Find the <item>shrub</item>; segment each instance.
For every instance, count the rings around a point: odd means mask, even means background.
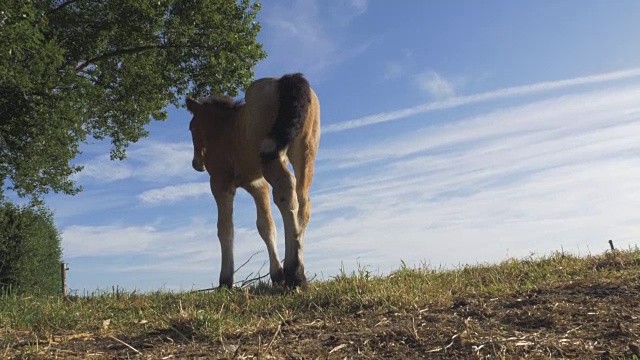
[[[55,227],[51,211],[42,206],[26,206],[20,207],[8,202],[1,202],[0,207],[0,290],[7,292],[33,293],[37,294],[56,295],[61,293],[60,282],[61,241],[59,233]]]

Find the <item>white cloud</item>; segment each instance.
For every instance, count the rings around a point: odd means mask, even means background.
[[[296,69],[312,77],[317,76],[329,67],[359,55],[369,48],[371,41],[367,41],[359,44],[348,44],[344,43],[345,34],[352,19],[366,12],[368,1],[354,0],[343,2],[321,2],[314,0],[302,0],[292,2],[288,4],[279,4],[263,9],[264,15],[265,35],[269,38],[264,42],[267,47],[266,51],[270,54],[262,66],[270,66],[279,68]],[[268,48],[273,46],[273,52]]]
[[[216,286],[220,267],[220,247],[216,234],[215,216],[210,219],[189,219],[185,225],[174,227],[167,226],[161,227],[161,224],[127,225],[120,223],[98,226],[69,226],[64,228],[61,235],[65,261],[70,264],[71,270],[68,275],[69,286],[77,289],[79,281],[101,288],[108,288],[116,284],[130,290],[135,288],[143,291],[156,290],[160,287],[178,289],[201,288]],[[234,246],[236,269],[253,254],[258,253],[251,262],[236,274],[236,280],[240,280],[259,269],[268,259],[266,247],[255,229],[250,228],[236,227]],[[262,269],[261,274],[268,273],[268,264]],[[84,288],[80,284],[80,290],[93,290]],[[283,251],[282,239],[279,251]]]
[[[157,189],[146,190],[137,197],[145,203],[154,204],[162,202],[172,202],[186,198],[211,195],[209,183],[207,182],[199,182],[197,183],[191,183],[169,186]]]
[[[162,143],[152,142],[131,152],[131,163],[141,163],[141,167],[136,164],[135,167],[140,169],[136,171],[138,175],[148,179],[153,179],[176,176],[180,177],[193,175],[194,171],[191,164],[193,155],[193,147],[191,143]]]
[[[132,169],[125,163],[117,161],[111,161],[108,154],[94,157],[91,162],[82,164],[84,170],[71,176],[73,180],[80,180],[83,178],[90,178],[102,182],[110,182],[125,179],[132,176]]]
[[[449,81],[434,71],[429,70],[418,74],[415,78],[418,87],[433,98],[438,99],[444,99],[452,97],[455,95],[455,89],[453,83]]]
[[[454,184],[442,190],[460,193],[456,196],[438,196],[428,186],[433,179],[418,177],[413,184],[391,184],[383,189],[366,186],[356,192],[343,194],[341,202],[357,209],[352,216],[325,224],[315,224],[309,231],[306,252],[338,253],[353,250],[363,253],[363,261],[387,268],[397,266],[401,258],[411,265],[426,259],[436,264],[474,263],[478,261],[499,261],[508,250],[512,256],[524,256],[533,251],[547,253],[563,246],[567,250],[576,250],[578,245],[604,248],[607,239],[612,238],[622,246],[637,238],[640,233],[640,227],[634,223],[634,211],[640,204],[640,192],[636,185],[640,179],[640,164],[636,161],[622,160],[607,162],[592,162],[560,169],[549,169],[499,188],[480,190]],[[322,203],[319,196],[315,203]]]
[[[404,74],[404,67],[402,63],[397,61],[387,61],[389,62],[385,62],[385,68],[384,79],[392,79],[397,78]]]
[[[153,269],[157,264],[179,260],[184,263],[175,266],[189,267],[188,263],[197,263],[204,259],[208,261],[219,256],[219,247],[216,232],[216,223],[215,216],[209,219],[190,219],[187,224],[176,227],[161,227],[162,224],[128,225],[117,223],[106,225],[76,225],[65,227],[61,233],[62,243],[65,259],[84,257],[148,256],[153,262],[129,266],[138,270],[147,268]],[[236,227],[235,232],[235,244],[240,245],[240,259],[247,251],[254,251],[264,244],[255,229]],[[118,271],[127,270],[121,266]],[[244,243],[256,243],[248,246]]]
[[[138,254],[152,248],[153,241],[157,233],[156,229],[150,226],[121,226],[117,225],[99,226],[85,226],[76,225],[65,228],[62,232],[62,245],[65,257],[70,258],[82,256],[110,256],[128,254]]]
[[[128,151],[127,158],[122,161],[111,161],[107,155],[95,157],[91,161],[84,163],[84,170],[74,176],[76,180],[89,179],[103,183],[126,179],[132,177],[151,182],[163,182],[176,177],[182,178],[193,177],[195,172],[191,165],[193,154],[193,148],[191,143],[162,143],[150,141],[145,141]]]
[[[404,156],[423,151],[442,149],[458,146],[472,146],[478,142],[500,139],[496,144],[505,144],[505,141],[517,139],[519,135],[527,140],[553,138],[559,133],[583,131],[609,125],[622,123],[636,117],[640,107],[640,87],[625,87],[602,91],[595,91],[577,95],[569,95],[519,106],[446,123],[445,125],[431,125],[400,138],[390,138],[388,141],[346,151],[342,149],[328,149],[319,154],[322,159],[335,161],[339,167],[351,166],[383,159]]]
[[[367,11],[368,5],[368,0],[350,0],[348,1],[350,5],[350,6],[354,8],[355,9],[357,14],[362,14]]]
[[[383,79],[387,80],[401,78],[405,76],[409,73],[414,71],[416,64],[416,62],[412,51],[405,49],[401,58],[388,61],[384,63],[385,70],[384,71]]]
[[[369,0],[337,0],[339,1],[327,2],[330,7],[330,11],[334,19],[338,21],[341,25],[345,26],[350,22],[356,17],[363,15],[368,10]]]
[[[351,167],[331,170],[343,172],[332,180],[333,184],[312,195],[312,218],[332,214],[332,221],[310,223],[306,253],[341,253],[352,251],[361,254],[360,261],[378,266],[384,271],[397,267],[401,258],[412,265],[426,259],[435,265],[497,261],[507,256],[525,256],[532,252],[546,253],[563,248],[567,251],[601,251],[611,237],[622,247],[637,242],[640,232],[634,210],[640,206],[640,163],[637,156],[640,150],[640,86],[619,88],[562,97],[514,107],[423,129],[419,132],[397,136],[383,144],[340,149],[340,156],[326,158],[338,166],[370,163],[372,158],[378,161],[365,167]]]
[[[534,94],[581,85],[594,84],[623,79],[627,79],[640,76],[640,69],[631,69],[627,70],[607,73],[562,80],[539,83],[521,86],[511,87],[489,92],[471,95],[454,97],[444,100],[426,103],[408,108],[371,115],[356,119],[325,126],[322,130],[325,134],[353,129],[385,122],[401,120],[407,117],[437,110],[456,108],[465,105]]]
[[[284,68],[295,68],[305,72],[316,71],[333,61],[338,51],[338,46],[328,35],[319,17],[319,5],[314,1],[296,1],[290,6],[278,5],[271,9],[264,9],[271,12],[265,17],[264,24],[269,27],[271,38],[266,44],[282,49],[286,48],[288,51],[275,52],[268,61],[276,63]]]
[[[319,155],[327,168],[317,171],[317,185],[312,188],[312,217],[305,242],[305,267],[309,273],[335,274],[343,263],[348,272],[359,263],[373,266],[384,272],[399,266],[401,259],[412,265],[424,260],[436,265],[496,261],[508,256],[527,256],[530,252],[547,253],[554,250],[598,252],[607,247],[606,240],[613,239],[620,248],[637,242],[640,232],[635,213],[640,204],[640,162],[637,156],[640,148],[640,85],[630,85],[560,96],[487,112],[394,135],[382,143],[353,145],[344,142],[326,145]],[[137,226],[119,223],[102,226],[70,226],[63,229],[65,257],[135,257],[139,261],[121,266],[112,263],[106,268],[113,282],[123,284],[117,279],[138,279],[139,273],[151,273],[155,279],[173,278],[172,283],[202,283],[197,274],[216,280],[219,269],[219,247],[215,234],[215,215],[210,219],[200,221],[173,219],[177,227],[162,222]],[[149,204],[181,199],[187,196],[210,196],[207,183],[190,183],[149,190],[138,197]],[[236,230],[236,261],[242,261],[256,251],[264,251],[255,262],[261,263],[267,259],[264,244],[251,225]],[[180,173],[179,169],[163,172],[161,165],[155,171],[149,161],[140,161],[141,168],[130,168],[134,177],[142,168],[151,173]],[[519,90],[473,95],[480,99],[541,89],[535,85]],[[236,218],[249,224],[255,222],[255,208],[247,205]],[[628,72],[586,78],[596,82],[633,75]],[[280,255],[284,256],[280,218],[275,209],[274,218],[278,224]],[[140,153],[141,158],[151,159],[159,152],[150,148]],[[585,83],[584,77],[562,85]],[[189,280],[175,280],[174,271]],[[190,166],[190,149],[185,166]],[[542,88],[556,88],[557,83]],[[328,170],[339,176],[328,176]],[[73,271],[86,271],[76,266]]]
[[[48,199],[48,203],[55,211],[55,217],[56,221],[63,221],[72,220],[78,216],[85,216],[91,213],[99,212],[100,213],[112,213],[114,209],[120,208],[124,206],[130,206],[131,200],[129,196],[122,192],[109,191],[108,189],[102,189],[98,190],[85,190],[74,196],[72,201],[69,195],[61,194],[50,195]]]

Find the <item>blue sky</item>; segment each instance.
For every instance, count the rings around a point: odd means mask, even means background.
[[[306,74],[321,101],[323,132],[312,192],[312,216],[305,243],[305,264],[308,275],[327,280],[343,267],[349,272],[360,264],[383,274],[399,267],[403,260],[409,265],[455,266],[466,263],[491,262],[560,250],[583,254],[604,252],[610,238],[621,248],[639,244],[640,226],[636,215],[640,202],[640,52],[637,45],[639,1],[408,1],[398,2],[355,0],[265,1],[258,19],[263,27],[259,39],[270,57],[256,67],[256,78],[300,71]],[[169,109],[169,120],[150,125],[150,136],[131,147],[127,161],[109,162],[107,143],[87,145],[77,162],[86,166],[77,179],[86,191],[74,197],[54,195],[48,197],[63,239],[64,260],[69,263],[68,286],[81,292],[120,286],[132,290],[205,288],[217,284],[221,254],[215,230],[216,211],[206,175],[191,169],[192,149],[188,129],[189,113],[184,109]],[[237,265],[259,252],[237,275],[236,280],[258,270],[268,260],[266,249],[255,228],[255,207],[247,194],[239,190],[235,207],[236,238],[235,255]],[[276,210],[279,254],[284,255],[283,227]]]

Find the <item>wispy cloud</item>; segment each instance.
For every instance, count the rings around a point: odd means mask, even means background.
[[[395,61],[387,61],[389,62],[385,62],[385,66],[384,79],[392,79],[400,77],[404,72],[404,68],[402,63]]]
[[[395,79],[405,77],[407,74],[415,71],[416,62],[412,51],[406,49],[402,52],[403,56],[399,58],[395,58],[384,62],[384,70],[383,79],[387,80],[391,79]]]
[[[71,177],[75,180],[80,180],[84,178],[93,179],[100,182],[110,182],[125,179],[131,177],[133,172],[130,166],[120,161],[111,161],[108,155],[102,155],[94,158],[89,162],[82,164],[83,168],[82,172],[76,173]]]
[[[637,157],[640,150],[640,86],[625,86],[561,96],[476,115],[398,135],[381,144],[340,145],[322,150],[332,167],[316,173],[325,182],[321,189],[312,191],[312,218],[305,241],[305,265],[310,274],[318,273],[333,274],[343,265],[347,271],[359,264],[371,265],[384,272],[398,267],[401,259],[411,265],[425,260],[437,266],[500,260],[507,256],[525,256],[532,252],[548,252],[563,247],[566,251],[595,250],[611,237],[622,247],[640,236],[635,211],[640,205],[640,162]],[[117,284],[150,273],[157,279],[169,279],[172,284],[184,284],[184,280],[172,273],[189,274],[189,283],[199,287],[218,277],[219,247],[215,234],[215,220],[203,219],[176,226],[162,221],[151,224],[135,225],[119,222],[106,225],[64,227],[62,235],[66,258],[136,257],[137,264],[109,265],[104,278]],[[254,208],[247,202],[245,219],[249,226],[236,228],[237,259],[247,259],[253,251],[264,251],[264,244],[252,226]],[[165,187],[144,193],[140,198],[152,204],[174,201],[188,194],[209,193],[205,182]],[[279,249],[282,255],[283,240],[279,231]],[[282,229],[277,211],[273,217]],[[326,170],[339,174],[328,178]],[[258,262],[267,260],[263,252]],[[86,270],[76,264],[75,271]]]
[[[353,8],[355,9],[356,13],[360,15],[367,11],[368,5],[368,0],[348,0],[349,5]]]
[[[193,176],[194,171],[191,167],[193,152],[192,143],[173,143],[143,142],[145,143],[129,150],[127,158],[122,161],[111,161],[108,155],[99,156],[85,163],[83,171],[75,175],[76,180],[89,179],[98,182],[106,183],[133,177],[146,181],[157,182],[163,182],[172,178]]]
[[[419,132],[397,136],[383,144],[358,146],[340,149],[346,160],[341,155],[330,158],[340,172],[331,185],[312,195],[315,218],[328,214],[345,214],[330,221],[310,224],[306,252],[356,251],[362,254],[361,261],[387,270],[398,265],[401,259],[414,264],[424,259],[436,265],[498,260],[506,256],[525,256],[531,252],[548,252],[561,248],[574,252],[605,247],[609,237],[624,247],[640,235],[634,210],[640,205],[640,162],[637,156],[640,150],[640,86],[630,86],[561,97],[509,108],[426,128]],[[370,163],[372,158],[378,161],[365,167],[340,168],[342,161],[356,161],[350,165]]]
[[[425,103],[413,107],[387,112],[371,115],[356,119],[329,125],[323,128],[323,133],[330,133],[348,130],[390,121],[395,121],[415,115],[437,110],[454,108],[469,104],[485,102],[544,92],[583,85],[602,83],[616,80],[627,79],[640,76],[640,69],[635,69],[627,70],[555,81],[544,82],[521,86],[511,87],[489,92],[471,95],[453,97],[445,100]]]
[[[208,219],[192,219],[186,224],[175,226],[156,224],[128,225],[122,223],[94,226],[87,225],[65,227],[62,232],[62,245],[66,262],[70,263],[73,270],[69,275],[71,283],[87,274],[101,274],[87,281],[103,288],[117,284],[129,289],[151,290],[167,284],[176,289],[207,287],[211,285],[217,286],[217,280],[220,267],[220,248],[216,233],[215,221]],[[268,260],[265,246],[255,229],[235,227],[235,258],[237,262],[243,262],[256,252],[261,253],[246,267],[235,275],[240,279],[259,269],[261,264]],[[268,264],[263,269],[262,274],[268,271]]]
[[[209,182],[199,182],[197,183],[189,183],[164,187],[163,188],[147,190],[140,194],[138,198],[145,203],[154,204],[162,202],[172,202],[186,198],[203,196],[210,194]]]
[[[219,251],[215,222],[210,219],[194,218],[186,224],[176,227],[154,223],[141,225],[127,225],[120,223],[115,223],[107,225],[77,225],[65,227],[62,232],[62,244],[64,248],[65,258],[70,259],[82,257],[142,256],[148,256],[152,263],[156,263],[162,260],[172,260],[189,258],[191,263],[199,259],[198,254],[211,251],[213,255],[207,255],[207,259],[213,258]],[[240,258],[248,251],[255,251],[256,248],[264,245],[256,230],[241,227],[237,227],[235,232],[236,244],[241,245],[238,250]],[[153,267],[153,264],[137,264],[136,269],[140,270],[147,267]],[[244,243],[255,243],[256,247],[248,246]],[[186,261],[180,266],[188,266]]]
[[[126,194],[122,192],[104,188],[99,190],[85,190],[74,196],[72,201],[66,194],[57,194],[49,197],[49,204],[55,211],[55,216],[56,222],[61,222],[77,220],[77,217],[89,216],[94,213],[113,213],[113,210],[123,207],[131,206],[131,198]]]
[[[497,139],[504,144],[505,139],[517,139],[519,135],[528,140],[565,133],[575,133],[626,121],[635,117],[640,109],[640,88],[631,86],[600,91],[594,91],[576,95],[568,95],[527,104],[518,107],[502,109],[438,125],[429,125],[404,136],[392,138],[386,141],[347,151],[335,149],[327,149],[320,155],[322,159],[331,159],[336,166],[343,167],[359,165],[364,163],[391,158],[396,158],[427,151],[433,151],[480,146]]]
[[[461,187],[459,175],[447,186],[443,184],[439,192],[429,189],[432,181],[446,182],[425,176],[415,177],[411,183],[396,181],[383,186],[363,186],[342,195],[341,202],[354,209],[349,217],[322,224],[314,224],[308,234],[306,253],[356,250],[364,255],[362,261],[387,269],[398,266],[401,259],[412,265],[426,259],[435,265],[497,261],[507,255],[524,256],[531,252],[549,253],[562,247],[573,252],[578,247],[595,249],[604,247],[606,239],[614,238],[622,247],[640,234],[640,228],[635,221],[633,209],[640,205],[640,193],[636,185],[640,178],[640,164],[636,161],[628,160],[586,162],[579,165],[548,169],[529,176],[512,179],[510,183],[488,189]],[[443,170],[439,177],[447,176]]]
[[[83,226],[75,225],[65,228],[62,232],[62,246],[64,250],[65,257],[72,258],[82,256],[108,256],[128,254],[139,254],[153,248],[154,237],[157,235],[156,229],[150,226],[121,226],[117,225],[97,226]]]
[[[347,26],[353,19],[366,13],[369,5],[369,0],[336,0],[338,1],[326,2],[329,7],[329,11],[332,17],[336,22],[342,26]]]
[[[415,78],[417,84],[420,89],[435,99],[444,99],[452,97],[455,95],[455,88],[453,83],[449,81],[439,74],[437,72],[429,70],[418,74]]]
[[[279,50],[270,52],[270,56],[265,60],[265,66],[271,66],[280,68],[297,69],[311,76],[317,76],[330,67],[338,64],[359,55],[368,49],[373,41],[369,40],[355,44],[346,44],[344,38],[352,19],[365,13],[367,9],[368,2],[363,0],[355,0],[327,3],[314,0],[293,1],[288,4],[279,4],[266,10],[263,22],[266,26],[265,33],[269,40],[264,43]]]

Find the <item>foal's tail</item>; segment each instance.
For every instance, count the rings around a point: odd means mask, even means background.
[[[276,159],[279,153],[299,135],[307,115],[311,100],[311,89],[308,82],[301,73],[283,75],[279,80],[279,110],[274,124],[269,135],[261,144],[260,151],[260,155],[263,161],[270,161]]]

